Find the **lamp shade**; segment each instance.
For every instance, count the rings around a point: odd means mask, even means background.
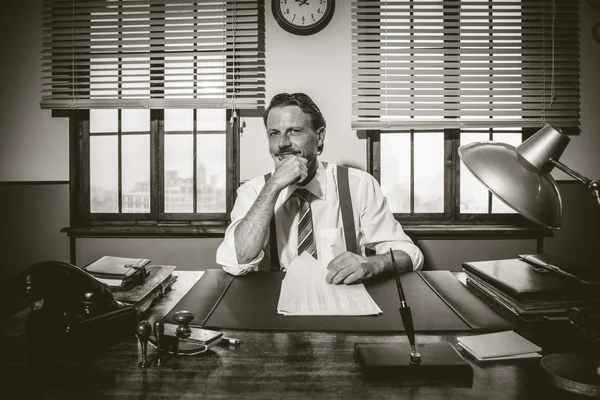
[[[553,167],[551,160],[558,160],[570,140],[566,135],[549,125],[548,124],[516,148],[508,144],[490,141],[472,143],[461,146],[458,150],[459,156],[469,171],[496,196],[510,207],[528,219],[547,228],[558,229],[561,223],[562,215],[562,199],[557,185],[550,173]]]

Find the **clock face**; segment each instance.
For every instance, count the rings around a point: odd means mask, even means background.
[[[308,35],[313,34],[323,29],[330,21],[334,11],[334,0],[272,0],[272,7],[274,16],[280,26],[289,32],[301,35]]]

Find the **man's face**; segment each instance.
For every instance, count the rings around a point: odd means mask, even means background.
[[[300,156],[308,160],[309,173],[316,171],[317,166],[318,144],[322,143],[326,131],[322,127],[317,133],[311,125],[310,118],[298,106],[285,106],[287,107],[274,108],[270,110],[267,119],[267,131],[269,138],[269,144],[270,152],[275,162],[277,168],[282,160],[291,155],[295,155]]]

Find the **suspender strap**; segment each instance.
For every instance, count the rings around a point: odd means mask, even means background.
[[[357,254],[356,236],[355,231],[354,216],[350,191],[349,184],[349,179],[348,168],[337,165],[338,189],[345,241],[347,251]],[[280,266],[278,254],[277,239],[274,215],[270,222],[270,258],[271,270],[280,271]],[[265,184],[271,176],[271,173],[264,175]],[[326,167],[327,163],[323,163]]]
[[[278,255],[277,238],[275,220],[274,214],[270,222],[270,236],[269,240],[270,256],[270,269],[274,271],[280,271],[281,269]],[[269,173],[264,176],[265,184],[269,179],[271,177],[271,173]]]
[[[346,243],[346,250],[351,252],[357,254],[357,250],[355,230],[354,218],[349,185],[349,179],[348,168],[337,165],[338,189],[344,234]]]

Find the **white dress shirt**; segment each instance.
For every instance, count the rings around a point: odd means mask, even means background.
[[[377,181],[369,173],[349,167],[349,184],[352,202],[358,251],[360,255],[365,255],[365,247],[375,250],[376,254],[385,254],[391,249],[404,251],[411,257],[414,271],[423,267],[423,256],[420,250],[405,233],[399,223],[395,220]],[[325,268],[333,258],[346,251],[338,188],[337,169],[334,164],[323,165],[320,161],[315,177],[304,187],[312,193],[311,209],[318,259]],[[231,213],[231,222],[226,231],[224,240],[217,250],[216,261],[227,272],[233,275],[242,275],[256,269],[263,258],[268,239],[263,244],[262,249],[255,259],[246,264],[238,264],[234,235],[235,229],[254,203],[265,184],[263,175],[245,183],[238,189],[236,202]],[[297,253],[297,235],[298,215],[288,198],[299,187],[293,184],[281,191],[274,206],[278,249],[280,266],[285,270]]]

